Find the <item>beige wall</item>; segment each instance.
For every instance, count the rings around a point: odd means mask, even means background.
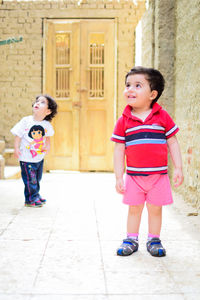
[[[143,39],[143,46],[142,59],[143,65],[152,66],[161,70],[165,77],[166,81],[166,88],[160,102],[172,115],[181,131],[177,135],[180,143],[183,159],[183,166],[185,179],[183,185],[175,191],[185,200],[192,203],[195,209],[200,207],[200,200],[199,196],[200,188],[199,180],[200,172],[200,149],[199,144],[200,138],[200,87],[199,83],[200,73],[199,63],[200,59],[200,4],[198,0],[191,1],[183,0],[151,0],[149,8],[142,19]]]
[[[191,1],[183,0],[177,0],[176,9],[176,14],[177,18],[176,25],[176,54],[175,77],[175,95],[176,103],[175,110],[176,120],[181,130],[180,136],[179,137],[182,149],[185,178],[185,186],[179,190],[183,194],[187,200],[199,208],[200,208],[200,126],[200,85],[199,81],[200,77],[200,4],[198,0]]]
[[[42,55],[44,38],[43,33],[43,22],[45,18],[112,18],[116,20],[117,34],[117,49],[116,54],[117,74],[110,74],[117,77],[117,87],[116,85],[117,100],[116,111],[119,116],[124,106],[122,98],[122,93],[124,86],[124,77],[126,73],[134,64],[134,38],[135,28],[145,9],[145,0],[138,0],[136,5],[130,0],[113,1],[105,0],[99,0],[95,1],[91,0],[83,1],[78,5],[79,0],[49,1],[8,1],[4,0],[0,7],[0,33],[1,41],[10,37],[23,37],[23,41],[18,43],[14,43],[0,47],[0,108],[1,112],[0,131],[0,139],[6,140],[6,147],[13,147],[13,138],[9,131],[11,127],[22,117],[31,113],[31,104],[37,94],[42,93],[42,68],[43,64]]]
[[[152,66],[160,70],[164,76],[166,81],[165,90],[159,102],[163,107],[167,109],[169,113],[173,116],[174,110],[174,48],[175,50],[174,41],[175,17],[174,0],[154,0],[149,3],[149,8],[142,20],[142,42],[143,46],[142,51],[142,64],[145,66],[150,67]]]

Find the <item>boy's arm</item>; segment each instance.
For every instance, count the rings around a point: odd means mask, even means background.
[[[173,163],[175,170],[174,169],[174,174],[173,179],[175,183],[175,187],[177,187],[182,184],[184,178],[182,170],[182,162],[181,153],[178,141],[175,135],[173,136],[167,140],[167,142],[169,150]]]
[[[125,189],[124,190],[124,185],[123,176],[124,172],[125,156],[125,144],[121,143],[115,143],[114,152],[114,171],[116,178],[116,188],[117,192],[123,194]]]
[[[21,138],[19,136],[15,136],[14,145],[14,156],[18,158],[19,158],[20,154],[21,156],[20,148]]]

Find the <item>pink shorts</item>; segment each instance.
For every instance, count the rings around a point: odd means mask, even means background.
[[[123,197],[123,203],[130,205],[139,205],[144,203],[145,201],[151,204],[158,206],[168,205],[174,202],[173,201],[170,182],[167,174],[163,175],[157,174],[146,176],[131,176],[126,174],[125,181],[125,191]]]

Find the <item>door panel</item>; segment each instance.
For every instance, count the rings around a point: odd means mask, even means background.
[[[114,79],[115,70],[114,63],[115,59],[114,30],[114,22],[110,20],[66,20],[62,21],[54,20],[48,20],[46,24],[46,56],[45,79],[44,89],[55,98],[59,106],[59,112],[53,123],[55,131],[55,135],[52,139],[52,147],[46,163],[48,169],[81,170],[97,170],[108,171],[112,170],[112,145],[110,138],[113,129],[114,111],[114,92],[115,84]]]
[[[81,22],[81,41],[83,57],[86,58],[81,61],[81,81],[82,87],[81,100],[83,109],[81,109],[80,116],[80,121],[82,125],[80,128],[80,166],[81,170],[112,170],[112,146],[110,142],[110,137],[112,132],[114,112],[114,55],[115,51],[114,42],[114,24],[112,21],[106,20],[100,22],[98,21],[89,20]]]
[[[79,22],[51,21],[47,21],[46,26],[47,31],[46,36],[46,54],[45,81],[44,90],[55,98],[58,104],[58,114],[52,121],[55,132],[55,136],[51,139],[51,150],[46,160],[46,168],[50,169],[79,170],[79,112],[74,105],[74,103],[79,102],[80,94],[75,87],[80,80],[80,72],[79,55],[80,27]]]

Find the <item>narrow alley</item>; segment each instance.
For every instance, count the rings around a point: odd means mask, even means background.
[[[41,208],[34,208],[24,207],[23,198],[23,185],[21,179],[14,180],[0,180],[0,201],[1,205],[0,220],[0,251],[1,255],[0,264],[1,273],[0,278],[0,300],[149,300],[195,300],[200,299],[200,230],[200,216],[187,216],[195,210],[178,199],[174,199],[174,205],[164,208],[163,220],[162,241],[167,251],[167,256],[162,258],[151,257],[146,250],[147,222],[146,209],[143,215],[140,233],[140,246],[138,252],[128,257],[120,257],[116,255],[116,250],[125,236],[127,207],[121,203],[121,197],[115,191],[115,182],[113,173],[52,172],[44,174],[41,186],[42,195],[47,198],[47,204]]]

